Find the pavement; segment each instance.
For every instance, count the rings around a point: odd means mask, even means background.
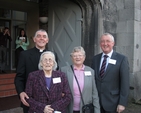
[[[15,108],[7,110],[0,111],[0,113],[23,113],[22,108],[20,107],[16,107],[18,108]]]
[[[20,101],[18,97],[19,96],[11,96],[13,97],[0,98],[0,113],[23,113],[22,108],[20,106]],[[128,102],[128,106],[126,107],[125,111],[121,112],[124,113],[141,113],[141,99],[138,103],[130,102],[132,101]]]
[[[129,104],[128,105],[123,113],[141,113],[141,100],[136,103],[132,102],[127,103]]]
[[[141,105],[136,104],[132,103],[129,103],[131,104],[127,106],[129,107],[126,107],[125,111],[121,112],[124,113],[141,113]],[[21,107],[17,107],[17,108],[10,109],[8,110],[0,111],[0,113],[23,113],[22,108]]]
[[[21,110],[20,105],[20,101],[17,95],[13,95],[15,96],[12,96],[0,98],[0,113],[22,113]]]

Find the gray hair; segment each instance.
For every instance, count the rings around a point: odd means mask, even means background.
[[[47,34],[46,30],[42,29],[38,29],[40,30],[37,30],[34,36],[34,38],[37,37],[39,31],[40,32],[45,32],[48,39],[48,32]]]
[[[39,70],[43,70],[42,66],[41,65],[42,59],[43,61],[43,56],[46,54],[50,54],[52,57],[52,59],[54,63],[53,70],[56,70],[57,66],[57,62],[56,62],[54,53],[50,51],[46,51],[41,54],[38,66]]]
[[[113,35],[112,35],[109,33],[105,33],[100,37],[105,36],[109,36],[114,43],[114,39]]]
[[[84,47],[78,46],[76,47],[74,47],[70,55],[70,56],[74,55],[72,54],[76,52],[80,52],[85,56],[86,56],[85,52],[83,48]]]

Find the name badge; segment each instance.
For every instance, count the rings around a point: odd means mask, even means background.
[[[91,74],[92,76],[91,71],[86,71],[84,72],[85,76],[91,76]]]
[[[116,60],[112,59],[109,59],[109,63],[112,64],[116,65],[114,64],[116,64]]]
[[[53,82],[54,84],[59,83],[61,83],[61,78],[59,77],[55,78],[53,78]]]

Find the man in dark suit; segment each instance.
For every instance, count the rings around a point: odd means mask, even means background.
[[[35,47],[31,49],[21,52],[18,65],[17,69],[17,73],[15,79],[15,81],[14,81],[16,89],[22,103],[22,105],[24,113],[28,113],[28,108],[29,104],[27,103],[25,99],[30,97],[25,93],[25,88],[27,80],[29,73],[34,71],[38,70],[38,66],[39,60],[41,53],[45,51],[46,49],[46,44],[47,44],[49,40],[48,35],[46,31],[41,29],[41,30],[36,31],[35,35],[33,39],[34,43],[35,43]]]
[[[99,97],[100,99],[101,113],[120,113],[124,110],[126,105],[127,105],[129,90],[129,66],[127,58],[125,56],[113,51],[114,42],[114,38],[111,34],[107,33],[106,33],[102,35],[100,39],[100,45],[103,52],[93,57],[92,63],[92,67],[95,71],[96,79],[96,84],[98,91]],[[105,64],[102,64],[104,55],[107,55],[105,66],[102,66]],[[101,70],[104,70],[102,73]],[[102,68],[106,67],[105,68],[105,69]],[[101,76],[100,74],[101,71]]]

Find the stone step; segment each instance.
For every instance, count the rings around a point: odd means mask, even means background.
[[[17,95],[17,93],[15,89],[14,80],[16,73],[10,73],[6,74],[0,74],[0,98],[6,97],[10,96]]]

